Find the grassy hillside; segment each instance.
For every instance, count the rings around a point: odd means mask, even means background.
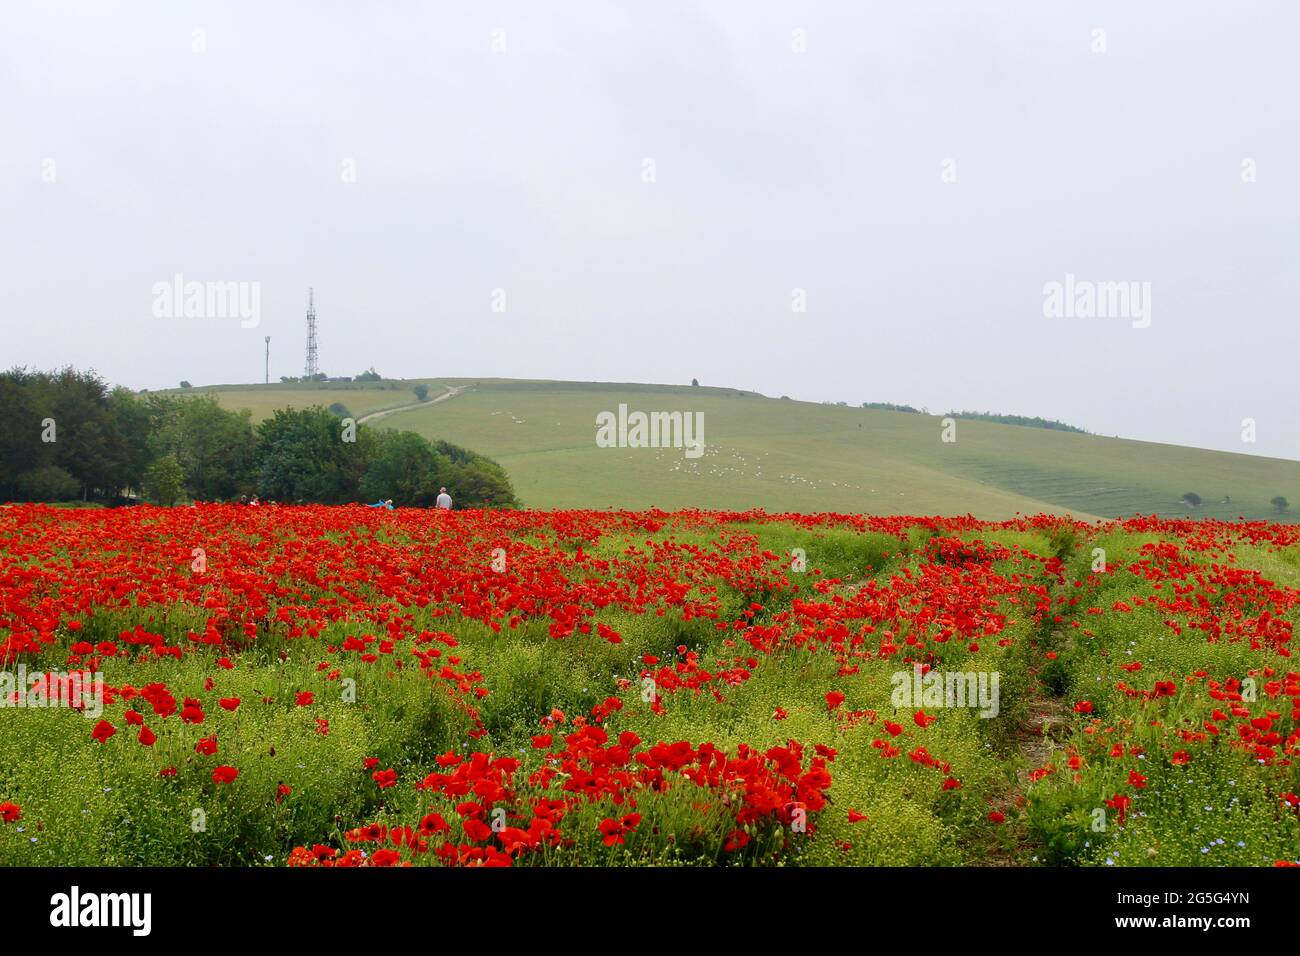
[[[494,457],[509,470],[521,499],[531,507],[718,508],[764,507],[770,510],[870,512],[880,514],[970,514],[985,518],[1005,518],[1017,512],[1069,512],[1085,518],[1149,514],[1248,519],[1275,518],[1268,501],[1280,493],[1300,508],[1300,462],[974,421],[958,421],[956,443],[942,443],[940,417],[775,399],[731,389],[679,386],[447,378],[426,380],[432,397],[455,385],[465,390],[450,400],[384,416],[373,425],[409,430],[461,444]],[[703,411],[705,454],[692,461],[679,449],[598,448],[595,443],[595,416],[622,403],[634,411]],[[314,389],[293,385],[212,387],[224,405],[250,409],[259,420],[276,407],[341,401],[357,416],[414,402],[410,381],[396,385],[336,385]],[[1199,493],[1205,503],[1194,511],[1178,501],[1188,491]]]
[[[411,389],[416,383],[386,381],[371,383],[322,383],[312,386],[290,383],[281,384],[229,385],[165,390],[170,394],[180,395],[214,393],[226,407],[250,409],[255,422],[269,417],[275,409],[287,407],[301,408],[316,405],[327,407],[336,402],[341,402],[355,415],[360,416],[416,401]],[[430,394],[435,395],[443,389],[430,379]]]

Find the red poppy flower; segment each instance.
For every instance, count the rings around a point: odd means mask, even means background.
[[[742,830],[733,830],[728,836],[724,846],[724,852],[734,852],[746,846],[750,840],[749,834]]]
[[[116,728],[109,722],[101,719],[96,725],[92,732],[91,738],[103,744],[117,732]]]
[[[488,839],[492,836],[492,832],[491,828],[480,820],[473,818],[462,820],[462,828],[466,836],[472,841],[477,842],[481,842]]]
[[[377,771],[372,774],[372,778],[381,789],[387,788],[395,785],[397,781],[397,774],[396,769],[384,769],[386,770]]]
[[[450,832],[451,828],[442,815],[436,812],[431,812],[422,818],[419,827],[421,834],[425,836],[431,836],[443,832]]]
[[[831,691],[824,696],[829,710],[832,711],[840,707],[845,699],[844,693],[837,691]]]
[[[0,819],[5,823],[12,823],[18,821],[21,817],[21,807],[13,802],[7,801],[0,804]]]
[[[147,726],[141,726],[138,736],[138,742],[145,746],[152,746],[156,741],[156,736]]]
[[[239,775],[239,771],[235,767],[221,765],[216,767],[213,772],[212,778],[215,783],[222,784],[228,784],[234,781]]]

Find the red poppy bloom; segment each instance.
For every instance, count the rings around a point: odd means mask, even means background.
[[[238,776],[239,772],[236,768],[229,766],[222,765],[216,767],[213,772],[212,777],[214,782],[220,784],[228,784],[234,781]]]

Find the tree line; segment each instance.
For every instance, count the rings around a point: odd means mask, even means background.
[[[254,494],[269,502],[334,504],[391,499],[396,506],[431,507],[441,487],[447,487],[461,508],[511,508],[519,505],[505,470],[491,459],[444,441],[431,441],[413,432],[369,429],[324,408],[281,409],[255,426],[248,411],[225,410],[212,395],[138,394],[120,386],[111,388],[96,373],[68,368],[50,372],[14,368],[0,375],[0,500],[53,502],[77,499],[117,504],[141,495],[163,505],[183,500],[230,501]]]

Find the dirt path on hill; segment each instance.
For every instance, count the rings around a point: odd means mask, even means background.
[[[381,410],[364,415],[356,419],[357,424],[362,424],[395,414],[440,403],[455,397],[470,386],[448,387],[445,392],[432,399],[421,402],[417,402]]]

